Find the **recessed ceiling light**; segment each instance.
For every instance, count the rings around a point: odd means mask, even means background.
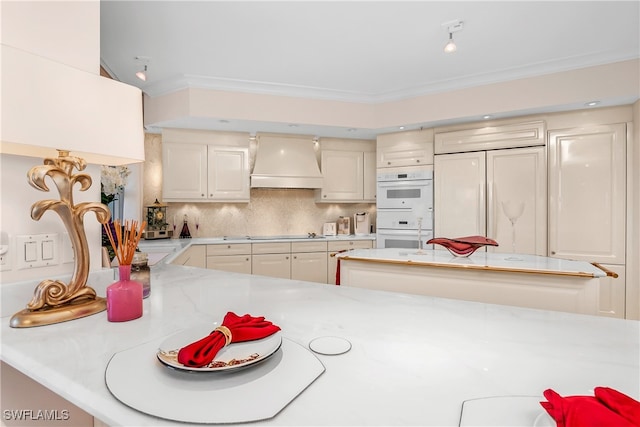
[[[223,119],[219,120],[220,123],[229,123],[229,120]]]
[[[358,129],[352,128],[347,129],[348,132],[354,132]]]
[[[588,102],[583,105],[591,107],[599,104],[601,102],[597,101],[590,101],[592,102]]]
[[[400,130],[404,130],[406,128],[404,126],[400,126],[399,128]]]
[[[288,126],[292,128],[295,128],[299,126],[296,124],[289,124]]]
[[[482,118],[486,120],[487,119],[489,119],[493,116],[489,115],[484,115]]]

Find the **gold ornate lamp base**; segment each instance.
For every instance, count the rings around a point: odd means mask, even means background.
[[[37,310],[33,311],[28,309],[25,309],[13,315],[10,321],[10,327],[20,328],[41,326],[64,322],[92,315],[106,310],[106,299],[101,297],[97,297],[94,299],[81,302],[72,302],[47,309]]]
[[[28,177],[31,186],[42,191],[49,191],[45,181],[47,176],[53,180],[60,195],[60,200],[42,200],[33,204],[31,210],[31,218],[38,221],[47,210],[52,210],[60,216],[70,237],[74,253],[75,267],[69,284],[56,280],[45,280],[38,284],[31,300],[25,309],[15,314],[10,320],[10,326],[18,328],[48,325],[84,317],[106,310],[106,299],[96,295],[95,290],[86,285],[89,273],[90,255],[83,223],[83,215],[92,210],[100,223],[105,224],[109,220],[111,215],[107,206],[97,202],[84,202],[76,205],[73,201],[73,186],[80,183],[80,190],[84,191],[91,187],[92,181],[88,174],[73,174],[73,169],[84,170],[87,164],[83,159],[70,156],[68,151],[59,150],[59,157],[54,159],[48,158],[44,160],[44,165],[36,166],[30,169]]]

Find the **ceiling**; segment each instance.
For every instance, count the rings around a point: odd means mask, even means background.
[[[500,1],[496,2],[474,1],[315,1],[139,1],[101,0],[101,63],[115,79],[139,87],[151,97],[190,87],[367,103],[380,103],[434,93],[639,58],[640,54],[640,1]],[[213,118],[192,120],[181,125],[204,129],[282,132],[334,136],[343,131],[300,127],[292,130],[287,123],[225,122]],[[459,50],[452,54],[444,54],[443,48],[449,36],[445,22],[463,20],[463,29],[452,34]],[[134,74],[147,64],[147,82],[141,82]],[[636,101],[631,100],[601,100],[601,105]]]

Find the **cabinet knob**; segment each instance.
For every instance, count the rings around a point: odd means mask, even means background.
[[[250,259],[248,258],[246,258],[246,261],[250,261]]]
[[[554,255],[556,254],[556,251],[551,251],[551,254]]]
[[[353,245],[354,243],[353,242],[349,242],[349,245]]]
[[[228,245],[227,248],[230,249],[231,247],[232,246]]]
[[[288,260],[289,258],[289,256],[287,256],[284,258]]]
[[[294,256],[293,259],[297,259],[297,256]]]
[[[327,197],[326,193],[324,196],[323,194],[323,198],[326,198]]]
[[[202,192],[201,197],[205,197],[205,193],[204,195]]]
[[[391,162],[389,161],[386,163],[389,165],[391,165]]]
[[[415,161],[418,163],[420,163],[420,160],[418,159]]]

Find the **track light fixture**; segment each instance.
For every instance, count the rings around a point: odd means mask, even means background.
[[[449,40],[447,44],[446,44],[444,48],[444,52],[448,53],[452,53],[456,51],[457,49],[457,47],[453,39],[453,34],[451,33],[449,33]]]
[[[136,77],[143,81],[146,81],[147,76],[146,75],[147,69],[147,65],[145,65],[143,70],[140,70],[135,73]]]
[[[456,51],[457,47],[453,38],[453,33],[463,30],[463,21],[459,20],[455,20],[446,22],[441,25],[444,27],[449,35],[448,41],[444,48],[444,53],[452,53]]]
[[[143,68],[138,70],[135,74],[137,78],[145,82],[147,78],[148,64],[151,58],[146,56],[136,56],[134,60],[139,61],[144,65]]]

